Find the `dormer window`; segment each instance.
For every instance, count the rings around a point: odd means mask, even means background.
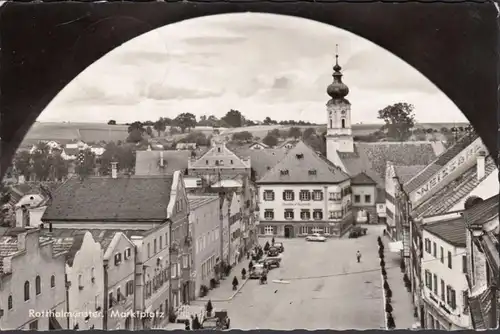
[[[286,176],[289,175],[289,171],[287,170],[281,170],[280,173],[282,176]]]
[[[296,154],[296,158],[299,160],[303,159],[304,158],[304,154],[300,153],[301,154]]]
[[[317,175],[317,171],[314,169],[312,169],[308,171],[308,174],[311,175]]]
[[[217,149],[218,153],[221,153],[221,148],[219,146]]]

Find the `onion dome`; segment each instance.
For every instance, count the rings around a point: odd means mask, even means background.
[[[343,99],[347,96],[349,92],[349,88],[342,81],[342,73],[340,72],[342,68],[339,66],[338,61],[338,53],[336,56],[336,63],[334,67],[333,68],[334,72],[332,76],[333,76],[333,83],[330,84],[327,88],[327,94],[333,99]]]

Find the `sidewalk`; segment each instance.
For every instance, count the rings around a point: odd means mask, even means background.
[[[400,267],[401,255],[398,253],[391,253],[387,244],[391,241],[386,237],[382,237],[383,242],[387,276],[388,283],[393,293],[391,303],[393,307],[393,311],[392,313],[395,321],[396,329],[411,329],[413,324],[419,321],[413,317],[414,307],[412,303],[411,293],[407,290],[404,284],[403,277]]]
[[[199,301],[206,301],[210,300],[213,302],[219,302],[228,301],[232,300],[237,293],[241,290],[248,280],[248,265],[250,260],[247,260],[245,256],[240,263],[239,263],[231,270],[231,274],[223,280],[220,280],[220,284],[217,288],[213,289],[208,292],[207,296],[196,299]],[[232,282],[234,276],[236,276],[239,283],[237,291],[233,291]],[[247,278],[243,281],[241,277],[241,272],[244,267],[247,272]]]

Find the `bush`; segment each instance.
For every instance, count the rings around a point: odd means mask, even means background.
[[[386,279],[387,275],[386,269],[384,268],[383,267],[381,271],[383,278],[384,276],[384,281]]]
[[[393,317],[392,314],[388,314],[387,319],[387,323],[388,329],[393,329],[397,326],[395,326],[395,322]]]
[[[391,304],[390,303],[386,303],[385,309],[386,313],[391,313],[393,312],[393,308]]]
[[[381,245],[382,244],[382,240],[380,236],[378,236],[377,239],[378,244]]]
[[[382,259],[381,258],[380,265],[383,269],[385,266],[385,261]]]
[[[383,287],[386,291],[390,289],[389,285],[387,281],[387,280],[384,279]]]
[[[392,291],[389,287],[387,290],[386,288],[386,297],[389,299],[393,298],[392,297]]]
[[[381,252],[379,253],[379,257],[382,261],[385,257],[385,256],[383,252]]]

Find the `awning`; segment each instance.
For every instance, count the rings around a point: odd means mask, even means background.
[[[394,241],[396,242],[391,242],[388,244],[389,248],[389,251],[393,253],[399,253],[402,249],[403,251],[403,242],[401,241]]]

